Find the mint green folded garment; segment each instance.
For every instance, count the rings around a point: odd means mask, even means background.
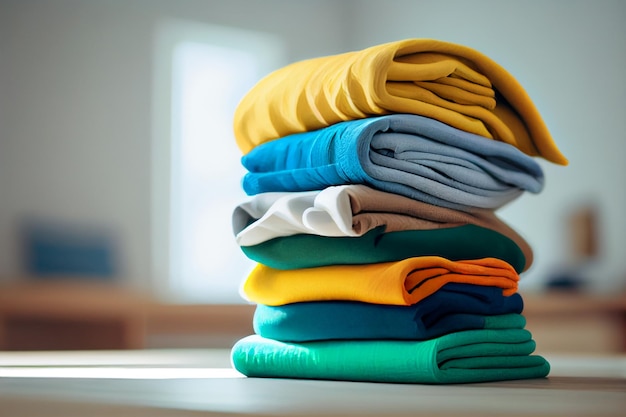
[[[235,343],[231,352],[232,364],[237,371],[249,377],[316,379],[393,383],[448,384],[486,382],[547,377],[550,369],[549,363],[541,356],[531,355],[535,348],[531,333],[525,329],[482,329],[457,332],[425,341],[404,341],[382,340],[358,341],[354,340],[293,343],[283,342],[254,335],[247,336]]]

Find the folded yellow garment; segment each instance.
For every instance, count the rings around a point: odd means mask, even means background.
[[[519,276],[513,267],[506,262],[495,258],[486,258],[473,260],[453,261],[437,256],[425,256],[404,259],[400,261],[360,265],[339,265],[287,270],[278,270],[259,263],[245,280],[242,288],[243,294],[249,301],[270,306],[282,305],[297,302],[334,300],[357,301],[377,304],[400,305],[413,305],[440,289],[443,285],[453,282],[488,286],[502,288],[504,296],[517,292]]]
[[[379,45],[358,51],[300,61],[276,70],[257,83],[239,103],[234,116],[234,129],[236,142],[244,154],[260,144],[295,133],[319,129],[339,122],[392,113],[408,113],[429,117],[465,131],[511,144],[530,156],[540,156],[552,162],[563,165],[568,163],[553,140],[541,116],[525,90],[509,72],[490,58],[470,47],[433,39],[408,39]]]

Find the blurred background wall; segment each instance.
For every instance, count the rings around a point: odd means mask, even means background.
[[[438,1],[433,0],[343,1],[245,0],[0,0],[0,283],[19,279],[24,273],[20,260],[19,225],[24,216],[47,216],[80,224],[96,224],[116,233],[121,277],[126,285],[153,291],[155,270],[153,210],[154,82],[154,43],[159,21],[172,19],[259,31],[284,39],[287,62],[363,48],[379,43],[412,37],[430,37],[465,44],[493,58],[512,73],[529,92],[570,165],[566,168],[542,162],[547,180],[546,188],[540,195],[524,195],[499,213],[528,240],[535,250],[535,265],[523,277],[522,287],[538,290],[573,262],[569,215],[582,207],[591,207],[597,214],[598,252],[588,272],[592,291],[609,292],[624,288],[626,277],[626,221],[626,163],[626,80],[623,74],[626,63],[626,3],[620,0]]]

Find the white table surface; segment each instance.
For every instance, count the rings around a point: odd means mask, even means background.
[[[0,352],[0,417],[147,416],[281,415],[288,416],[338,415],[345,416],[560,416],[626,416],[626,356],[579,356],[543,355],[551,362],[551,375],[545,379],[440,386],[285,379],[246,378],[231,368],[228,350],[195,350],[88,351],[78,352]]]

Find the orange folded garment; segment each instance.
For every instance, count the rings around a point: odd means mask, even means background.
[[[257,83],[239,103],[234,116],[234,131],[237,144],[244,153],[265,142],[296,133],[320,129],[339,122],[393,113],[417,114],[435,119],[464,131],[511,144],[530,156],[541,156],[554,163],[565,165],[569,163],[557,147],[536,107],[520,84],[507,70],[485,55],[467,46],[431,39],[407,39],[379,45],[358,51],[295,62],[273,72]]]
[[[273,306],[308,301],[341,300],[393,305],[412,305],[437,291],[444,285],[452,282],[497,287],[502,288],[504,296],[517,292],[519,276],[513,267],[506,262],[495,258],[486,258],[473,260],[453,261],[437,256],[412,257],[400,261],[359,265],[337,265],[289,270],[278,270],[259,263],[245,280],[242,289],[244,297],[252,302]]]

